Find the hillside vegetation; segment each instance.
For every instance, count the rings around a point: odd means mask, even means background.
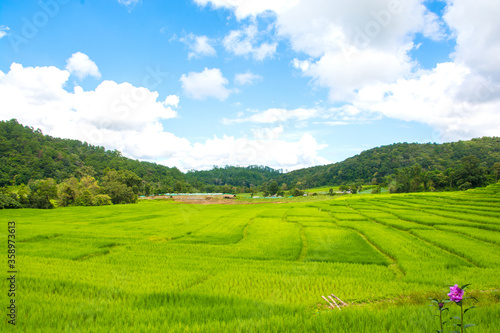
[[[283,175],[280,180],[292,185],[298,184],[306,188],[318,187],[328,185],[338,185],[356,182],[365,183],[382,183],[387,182],[387,176],[396,176],[398,172],[405,168],[410,169],[417,164],[423,173],[428,173],[428,179],[433,181],[439,188],[451,183],[451,188],[455,185],[453,172],[461,168],[463,159],[473,155],[478,159],[474,161],[482,171],[485,177],[490,176],[489,181],[497,182],[500,165],[494,167],[496,163],[500,162],[500,137],[484,137],[482,138],[441,144],[431,143],[426,144],[408,143],[400,143],[374,148],[363,152],[355,156],[338,163],[323,166],[319,166],[297,170]],[[455,174],[457,181],[459,175]]]
[[[185,174],[176,168],[125,158],[117,149],[113,151],[76,140],[62,139],[44,135],[40,130],[24,126],[13,120],[0,122],[0,188],[3,195],[10,196],[24,206],[19,193],[31,193],[45,187],[50,194],[42,194],[38,197],[45,197],[44,204],[36,204],[43,199],[33,198],[31,207],[46,206],[49,199],[57,199],[53,187],[69,189],[66,194],[74,199],[61,201],[74,203],[79,202],[73,192],[88,190],[86,202],[107,202],[106,198],[95,199],[99,195],[109,195],[111,202],[122,202],[124,196],[132,200],[134,196],[178,192],[215,192],[248,193],[263,192],[267,195],[301,195],[301,190],[323,186],[342,186],[354,193],[364,184],[379,186],[374,192],[380,192],[380,186],[387,187],[392,192],[418,192],[425,191],[462,190],[483,186],[498,181],[500,172],[500,138],[491,137],[441,144],[416,144],[400,143],[371,149],[339,163],[302,169],[287,173],[264,166],[253,166],[243,167],[235,166],[215,167],[207,171],[190,171]],[[107,190],[102,185],[109,180],[110,172],[119,172],[120,176],[113,174],[114,178],[131,189],[121,191],[117,185],[108,183]],[[17,206],[7,198],[0,197],[0,207]],[[128,191],[113,196],[113,193]]]

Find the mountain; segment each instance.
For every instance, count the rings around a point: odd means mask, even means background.
[[[423,172],[433,172],[437,173],[458,168],[464,158],[473,155],[479,159],[480,166],[490,171],[494,164],[500,161],[500,137],[485,137],[476,139],[441,144],[431,143],[424,144],[412,143],[398,143],[371,149],[338,163],[301,169],[281,175],[280,181],[293,186],[297,184],[307,188],[329,185],[338,185],[356,182],[369,183],[375,178],[379,181],[385,177],[396,173],[399,168],[410,168],[419,163]]]
[[[176,168],[170,168],[159,164],[125,158],[118,150],[108,150],[100,146],[95,146],[76,140],[62,139],[43,134],[41,130],[19,124],[16,120],[0,121],[0,187],[12,185],[28,184],[30,180],[53,178],[57,183],[74,176],[78,178],[83,174],[89,174],[101,180],[107,169],[124,170],[131,171],[138,175],[144,182],[149,184],[152,193],[160,193],[171,192],[175,190],[185,192],[201,190],[222,191],[222,186],[227,185],[226,192],[233,190],[231,186],[247,187],[251,185],[259,186],[266,182],[279,176],[282,172],[268,167],[260,166],[239,167],[227,166],[223,168],[216,167],[208,171],[191,171],[185,174]]]
[[[393,179],[401,184],[415,178],[416,172],[426,191],[432,188],[443,189],[449,184],[449,190],[467,182],[473,187],[486,182],[493,182],[498,179],[499,170],[494,168],[495,163],[500,162],[500,137],[486,137],[464,141],[440,144],[398,143],[371,149],[338,163],[296,170],[285,174],[278,170],[263,166],[240,167],[236,166],[216,167],[207,171],[190,171],[185,174],[178,170],[154,163],[140,161],[123,157],[118,150],[110,150],[76,140],[55,138],[44,134],[38,129],[22,125],[14,119],[7,121],[0,121],[0,186],[27,184],[31,180],[52,178],[58,183],[68,178],[90,175],[100,180],[108,169],[132,171],[140,177],[151,193],[168,192],[175,190],[180,192],[201,191],[245,191],[266,190],[275,180],[281,187],[284,182],[290,190],[294,187],[307,188],[358,183],[390,183]],[[464,160],[472,155],[476,158],[467,160],[470,166],[464,166]],[[481,179],[473,179],[479,174]],[[433,183],[428,186],[429,179]]]
[[[19,124],[16,120],[12,119],[11,121],[0,121],[0,187],[11,185],[27,184],[29,180],[52,178],[58,182],[73,176],[77,176],[82,173],[89,173],[97,178],[102,177],[106,169],[127,170],[134,172],[145,181],[154,184],[160,184],[173,187],[177,181],[184,182],[184,174],[176,168],[172,168],[148,162],[142,162],[124,157],[116,150],[107,150],[103,147],[90,145],[88,143],[75,140],[55,138],[44,134],[38,129]]]

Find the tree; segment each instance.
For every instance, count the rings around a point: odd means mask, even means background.
[[[56,199],[57,197],[57,187],[54,179],[49,178],[44,180],[37,180],[29,183],[28,186],[30,187],[31,191],[28,199],[30,207],[33,208],[47,209],[54,208],[54,206],[51,200]]]
[[[0,209],[15,208],[20,208],[22,207],[20,203],[16,200],[10,196],[3,193],[0,193]]]
[[[60,184],[59,183],[58,190],[58,206],[65,207],[70,206],[75,203],[77,198],[79,195],[79,183],[76,178],[72,177],[72,178],[68,179]]]
[[[355,184],[354,184],[350,186],[350,190],[352,194],[357,194],[358,190],[358,186]]]
[[[174,186],[174,191],[177,193],[181,193],[182,191],[182,183],[179,181],[178,180]]]
[[[99,206],[107,201],[101,198],[97,201],[97,196],[100,195],[103,190],[99,185],[96,179],[90,176],[85,176],[79,181],[73,177],[62,182],[58,187],[58,205],[63,207],[75,205],[76,206]]]
[[[148,183],[147,182],[144,186],[144,195],[149,196],[151,193],[151,185]]]
[[[500,162],[497,162],[493,165],[492,170],[495,175],[495,182],[498,182],[498,178],[500,173]]]
[[[468,156],[463,158],[461,164],[460,168],[455,172],[456,183],[460,189],[469,188],[473,188],[483,186],[486,184],[486,170],[480,166],[481,161],[477,157],[473,155]]]
[[[102,186],[105,193],[109,195],[113,204],[132,203],[136,203],[138,198],[139,191],[142,180],[133,172],[126,170],[117,171],[113,169],[107,172],[103,177]]]
[[[290,191],[290,195],[295,196],[303,196],[304,192],[296,188],[294,188]]]
[[[274,195],[278,192],[279,188],[278,183],[276,181],[272,181],[269,186],[268,190],[270,195]]]
[[[423,178],[422,169],[421,165],[418,162],[411,167],[410,172],[410,177],[409,192],[420,192],[424,190],[424,184],[422,178]]]

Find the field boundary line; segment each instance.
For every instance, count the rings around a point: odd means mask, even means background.
[[[301,251],[295,261],[304,261],[307,255],[308,247],[308,243],[306,235],[305,236],[304,226],[298,222],[294,222],[290,221],[287,220],[287,213],[292,209],[288,209],[284,214],[282,217],[282,221],[285,223],[289,223],[296,224],[299,226],[299,230],[301,239]]]
[[[237,244],[241,242],[245,239],[247,238],[248,234],[248,229],[253,223],[255,219],[255,217],[251,217],[243,229],[242,234],[242,238],[240,240],[232,244]]]
[[[453,217],[453,219],[461,220],[462,221],[471,222],[483,225],[490,226],[488,225],[500,226],[500,224],[498,223],[481,221],[473,220],[470,218],[468,219],[464,217],[459,216],[457,217]],[[423,212],[433,215],[448,218],[450,218],[450,216],[442,215],[433,211],[432,212],[426,209],[422,209]],[[491,217],[493,216],[489,216],[478,214],[475,215],[486,217]],[[485,229],[484,230],[498,231],[499,230]],[[449,211],[452,212],[453,214],[453,211]]]
[[[197,279],[192,283],[181,290],[180,291],[179,293],[182,293],[198,285],[202,284],[208,280],[215,277],[218,274],[210,274],[208,275],[204,275]]]
[[[389,228],[394,229],[414,237],[425,243],[429,244],[446,252],[452,255],[460,258],[473,265],[473,266],[481,268],[483,266],[481,266],[462,256],[438,245],[433,242],[424,239],[417,235],[412,232],[413,229],[407,230],[401,229],[390,225],[386,225],[375,220],[371,218],[367,217],[368,218],[373,222],[386,227]],[[389,212],[391,214],[395,216],[399,219],[403,221],[411,222],[419,224],[428,226],[435,230],[439,230],[434,227],[434,225],[428,225],[421,223],[404,219],[394,214]]]
[[[464,260],[476,267],[481,268],[488,268],[488,267],[481,264],[476,263],[468,258],[449,249],[444,247],[440,246],[433,241],[427,240],[417,235],[412,232],[414,230],[409,230],[408,233],[421,240],[441,249],[446,252],[447,252]],[[438,229],[434,228],[437,231],[443,231]]]
[[[401,267],[397,259],[392,256],[384,251],[376,245],[376,243],[369,239],[366,235],[359,231],[351,227],[343,227],[352,230],[358,234],[371,246],[378,252],[382,254],[384,257],[388,258],[390,263],[388,266],[388,268],[393,270],[396,277],[400,279],[406,275],[405,271]],[[363,216],[360,212],[353,208],[348,204],[346,199],[346,206],[360,215]],[[370,222],[378,224],[383,225],[375,221],[370,218],[368,218]]]
[[[451,229],[438,228],[441,226],[447,226],[445,225],[435,225],[434,228],[441,231],[451,232],[455,233],[471,238],[475,240],[479,240],[479,241],[497,246],[500,246],[500,245],[492,241],[480,238],[466,234],[466,233]],[[485,229],[478,229],[481,230],[487,230]],[[488,230],[486,231],[490,231],[492,230]]]

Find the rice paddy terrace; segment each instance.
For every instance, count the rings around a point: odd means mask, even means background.
[[[0,214],[1,221],[16,221],[17,251],[17,295],[18,313],[16,330],[22,332],[152,332],[433,332],[438,328],[428,297],[445,298],[449,285],[471,283],[469,293],[477,298],[476,309],[467,313],[467,319],[478,326],[466,330],[472,332],[498,332],[500,312],[500,199],[497,185],[482,190],[457,193],[349,196],[321,201],[249,205],[195,205],[148,199],[136,205],[60,208],[53,210],[2,210]],[[349,304],[340,311],[327,308],[321,296],[333,293]],[[3,279],[2,304],[7,304],[7,282]],[[3,244],[7,243],[6,226],[1,233]]]

